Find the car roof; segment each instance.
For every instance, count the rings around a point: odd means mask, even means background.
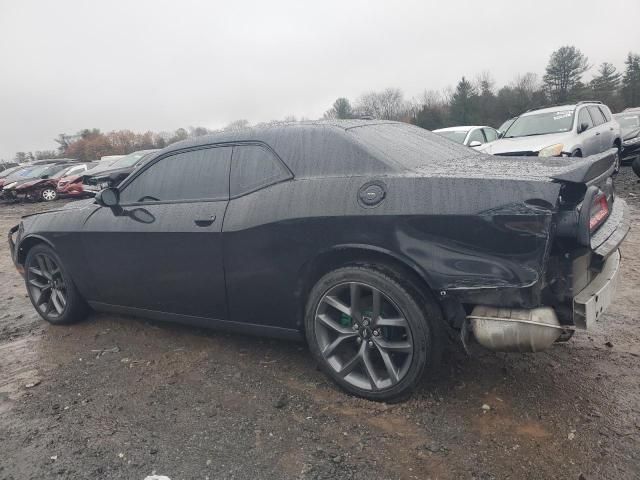
[[[448,141],[439,135],[413,125],[396,121],[356,119],[352,120],[326,120],[284,123],[255,127],[234,131],[221,131],[175,143],[158,152],[155,158],[160,158],[174,151],[215,144],[254,143],[263,143],[270,147],[292,171],[297,178],[383,174],[406,171],[407,167],[382,152],[376,140],[371,140],[369,135],[374,131],[379,135],[399,140],[399,136],[405,138],[418,135],[434,147],[424,156],[441,155],[450,159],[469,155],[469,148]]]
[[[520,117],[524,116],[528,116],[543,113],[549,113],[558,112],[573,111],[578,106],[574,104],[572,105],[567,105],[553,106],[534,110],[528,111],[520,115]],[[597,104],[592,104],[595,105]]]
[[[466,131],[477,128],[494,128],[484,125],[474,125],[470,126],[457,126],[449,127],[433,130],[433,132],[455,131]]]

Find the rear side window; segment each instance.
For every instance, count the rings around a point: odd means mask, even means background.
[[[270,150],[265,147],[257,145],[242,145],[233,147],[233,156],[231,173],[230,178],[230,191],[232,197],[238,196],[290,178],[290,172],[286,169],[282,163]]]
[[[604,105],[599,107],[607,122],[611,121],[612,119],[611,113],[609,109],[605,106]]]
[[[594,125],[593,121],[587,109],[588,108],[582,108],[579,113],[578,116],[578,126],[582,125],[584,123],[588,124],[587,125],[587,129],[592,128]]]
[[[231,161],[232,147],[218,147],[178,153],[164,158],[155,163],[145,170],[123,189],[121,196],[122,203],[151,202],[158,201],[215,200],[228,199],[228,186],[229,170]]]
[[[469,139],[467,143],[469,144],[474,141],[477,141],[481,143],[485,143],[486,141],[484,137],[483,133],[481,129],[474,129],[470,135]]]
[[[484,131],[487,141],[488,143],[497,139],[497,133],[494,129],[490,128],[485,128]]]
[[[594,106],[593,106],[588,107],[588,108],[591,115],[595,124],[596,125],[600,125],[606,122],[606,120],[604,116],[598,107]]]

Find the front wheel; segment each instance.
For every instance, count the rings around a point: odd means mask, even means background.
[[[29,250],[25,263],[25,280],[28,293],[33,306],[41,317],[48,322],[54,324],[66,324],[73,323],[82,319],[87,315],[89,308],[80,295],[57,253],[49,245],[39,244]]]
[[[368,266],[343,267],[330,273],[320,279],[310,293],[305,317],[306,337],[311,351],[321,368],[334,382],[350,393],[375,401],[396,401],[405,397],[411,392],[426,370],[434,370],[439,360],[441,343],[436,333],[441,321],[439,310],[432,300],[421,295],[409,286],[399,282],[396,276]]]
[[[56,200],[58,196],[57,191],[53,188],[47,188],[42,191],[41,195],[41,199],[47,202]]]

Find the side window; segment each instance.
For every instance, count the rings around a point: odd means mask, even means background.
[[[578,116],[578,127],[580,127],[584,122],[588,125],[587,129],[593,128],[594,124],[588,111],[587,108],[582,108],[579,113]]]
[[[612,119],[611,113],[608,107],[607,107],[603,105],[603,106],[598,107],[604,116],[607,122],[611,121]]]
[[[122,204],[142,202],[192,200],[198,200],[207,199],[216,200],[228,198],[228,184],[232,147],[216,147],[178,153],[164,158],[155,163],[145,170],[121,191],[121,200]]]
[[[271,151],[264,147],[255,145],[241,145],[233,147],[233,156],[231,173],[230,178],[230,188],[231,196],[238,196],[278,182],[286,179],[290,177],[290,173],[274,155]]]
[[[497,131],[491,128],[485,128],[484,131],[487,141],[488,143],[497,139]]]
[[[469,144],[474,141],[477,141],[483,144],[487,142],[486,141],[482,132],[482,129],[474,129],[471,133],[468,140],[467,144]]]
[[[596,126],[605,123],[606,121],[602,113],[598,107],[594,106],[589,106],[588,108],[592,118]]]

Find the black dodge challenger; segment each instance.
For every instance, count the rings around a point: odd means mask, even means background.
[[[576,328],[587,328],[601,317],[613,295],[620,262],[619,246],[629,229],[626,202],[615,197],[612,178],[616,150],[585,158],[495,157],[479,153],[414,126],[392,122],[355,120],[305,123],[217,134],[177,143],[161,151],[117,187],[103,190],[93,199],[24,218],[8,235],[14,262],[24,276],[32,304],[44,319],[56,325],[81,320],[92,309],[280,337],[304,338],[323,370],[346,391],[374,400],[393,400],[406,396],[425,372],[436,370],[443,343],[455,337],[466,347],[510,351],[538,351],[570,338]]]

